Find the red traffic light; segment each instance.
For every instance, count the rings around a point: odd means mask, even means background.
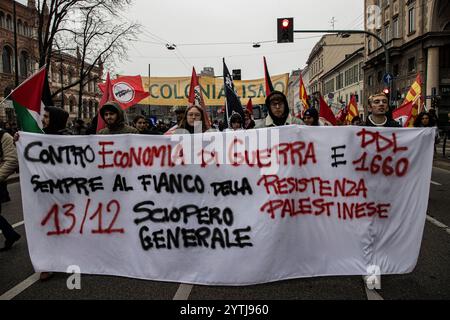
[[[277,43],[292,43],[294,40],[294,23],[293,18],[278,18],[277,21]]]
[[[387,88],[386,87],[383,91],[384,94],[388,95],[390,92],[391,91]]]

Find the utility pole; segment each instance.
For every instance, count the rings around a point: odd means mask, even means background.
[[[18,87],[19,83],[19,77],[18,58],[18,54],[17,35],[17,25],[16,6],[16,2],[17,1],[13,0],[13,19],[14,27],[13,25],[14,35],[14,50],[15,70],[15,87]]]
[[[151,70],[151,66],[152,65],[148,64],[148,85],[149,95],[150,93],[150,87],[151,83],[150,85]],[[149,113],[148,115],[150,118],[151,114],[151,107],[150,100],[149,98],[148,113]]]
[[[337,21],[334,16],[333,16],[331,20],[330,19],[330,24],[331,24],[333,31],[335,28],[335,24]]]

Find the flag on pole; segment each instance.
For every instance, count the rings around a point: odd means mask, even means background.
[[[394,110],[392,114],[394,120],[401,123],[403,127],[413,127],[415,121],[417,117],[421,110],[423,104],[422,87],[422,81],[420,75],[421,74],[417,74],[416,80],[411,86],[409,91],[405,98],[405,99],[401,106]]]
[[[224,84],[226,100],[226,107],[224,119],[224,124],[227,129],[230,121],[229,120],[234,113],[239,113],[243,120],[245,119],[244,112],[240,99],[237,93],[233,82],[232,77],[225,63],[225,59],[223,59],[223,70]]]
[[[107,75],[102,98],[99,104],[97,120],[97,127],[96,131],[98,132],[102,129],[106,127],[106,125],[102,118],[100,114],[100,111],[104,104],[109,101],[114,100],[112,90],[112,85],[109,72],[108,71]]]
[[[392,112],[392,116],[395,121],[399,122],[402,127],[414,127],[414,123],[419,113],[419,106],[420,96],[417,96],[415,100],[409,102],[397,108]]]
[[[252,99],[250,98],[247,104],[246,109],[251,113],[249,114],[253,114],[253,106]]]
[[[267,66],[266,59],[267,58],[263,57],[264,64],[265,80],[265,87],[266,97],[268,97],[273,90],[274,92],[274,89]]]
[[[199,82],[199,80],[194,67],[193,67],[190,86],[189,96],[188,101],[189,103],[202,109],[203,110],[205,119],[204,120],[208,130],[211,126],[210,119],[204,101]]]
[[[141,101],[149,96],[149,93],[144,90],[142,83],[142,79],[140,75],[136,76],[123,76],[111,81],[110,79],[112,88],[111,91],[111,95],[108,99],[118,102],[122,109],[124,110],[132,106],[137,104]],[[104,93],[106,88],[106,83],[103,83],[98,85],[102,93]]]
[[[12,92],[11,96],[13,104],[21,130],[26,132],[43,133],[41,117],[45,106],[44,101],[48,103],[51,102],[51,97],[49,87],[46,88],[45,84],[47,75],[45,67],[44,67],[27,79]],[[48,79],[47,81],[47,87],[48,85]]]
[[[301,73],[300,75],[300,90],[299,95],[300,101],[302,105],[301,116],[303,119],[303,115],[305,111],[309,108],[309,104],[308,101],[309,99],[304,84]]]
[[[346,119],[348,123],[351,123],[354,117],[358,116],[359,114],[357,106],[356,96],[354,95],[352,95],[349,103],[347,107],[347,114]]]
[[[336,119],[334,114],[330,108],[321,95],[320,96],[320,103],[319,118],[323,121],[325,125],[329,125],[336,126],[337,124]]]

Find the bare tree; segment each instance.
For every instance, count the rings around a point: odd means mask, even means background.
[[[121,17],[121,12],[131,4],[131,0],[43,0],[38,2],[39,12],[39,39],[40,65],[50,66],[51,57],[55,52],[55,47],[64,48],[76,46],[78,59],[77,76],[73,78],[71,83],[54,92],[53,96],[58,95],[61,91],[69,89],[79,85],[78,96],[78,116],[81,118],[83,90],[89,81],[101,79],[93,79],[89,76],[92,71],[100,62],[110,67],[118,60],[124,61],[127,56],[127,42],[135,41],[140,28],[139,24],[127,21]],[[50,7],[46,10],[48,3]]]

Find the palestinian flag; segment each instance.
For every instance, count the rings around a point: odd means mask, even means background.
[[[14,90],[11,96],[20,129],[26,132],[43,133],[42,128],[41,116],[46,102],[51,103],[50,89],[49,88],[45,66],[36,73],[26,80],[18,87]]]

